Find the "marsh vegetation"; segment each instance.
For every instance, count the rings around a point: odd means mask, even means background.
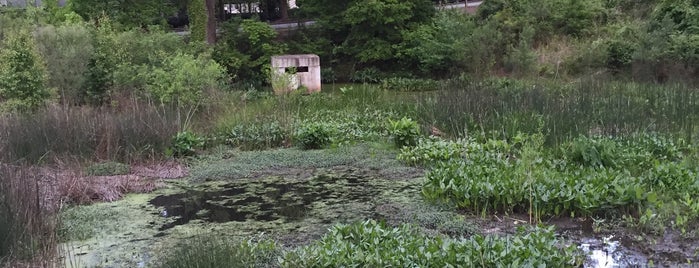
[[[223,33],[215,44],[204,43],[204,7],[191,10],[193,35],[184,38],[170,31],[157,11],[188,6],[176,0],[164,7],[143,6],[133,10],[114,9],[108,16],[87,0],[74,0],[67,5],[0,9],[0,267],[327,267],[344,266],[425,267],[466,266],[480,267],[681,266],[699,262],[699,149],[699,106],[696,1],[575,1],[561,0],[513,1],[485,0],[476,14],[435,10],[430,1],[352,1],[302,0],[291,18],[314,18],[317,23],[280,37],[265,21],[238,17],[219,25]],[[284,53],[316,53],[322,58],[323,92],[274,94],[268,78],[270,56]]]

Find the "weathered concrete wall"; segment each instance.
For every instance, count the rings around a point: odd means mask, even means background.
[[[288,89],[275,88],[275,91],[280,90],[285,91],[297,89],[299,86],[303,86],[307,88],[309,92],[319,92],[321,88],[320,61],[319,56],[312,54],[304,54],[300,55],[288,55],[272,56],[273,81],[278,80],[286,74],[291,76],[291,81],[289,81]],[[291,67],[296,69],[296,74],[290,74],[286,71]]]
[[[0,6],[21,7],[25,7],[28,5],[40,6],[43,2],[40,0],[0,0]],[[59,6],[64,6],[66,0],[59,0],[58,3]]]

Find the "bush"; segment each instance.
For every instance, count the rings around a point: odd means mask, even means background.
[[[282,54],[286,51],[285,45],[280,43],[276,40],[277,32],[266,23],[254,20],[232,20],[222,25],[225,34],[222,39],[217,42],[212,55],[213,59],[226,69],[229,76],[237,80],[253,84],[256,86],[267,83],[271,66],[270,60],[271,56]]]
[[[428,79],[401,78],[388,78],[382,80],[381,87],[382,89],[386,90],[405,91],[409,91],[413,92],[418,91],[427,91],[438,90],[440,87],[440,82],[434,80]]]
[[[97,163],[90,165],[85,168],[85,173],[90,176],[108,176],[121,175],[125,175],[130,173],[130,166],[126,164],[121,163],[112,161],[107,161],[105,162]]]
[[[47,86],[57,89],[62,102],[68,104],[80,104],[84,102],[86,93],[80,90],[85,87],[87,68],[93,53],[93,48],[92,37],[90,31],[87,27],[80,24],[74,24],[57,27],[49,25],[41,27],[36,31],[36,37],[38,50],[46,62],[48,77],[48,81]]]
[[[186,131],[182,131],[177,133],[173,139],[172,144],[170,151],[172,155],[176,157],[191,156],[196,154],[196,150],[203,148],[204,144],[204,139],[200,137],[194,133]]]
[[[450,240],[440,236],[430,237],[421,233],[411,226],[390,227],[372,220],[346,225],[336,225],[318,242],[287,253],[280,259],[282,267],[423,267],[467,267],[476,264],[483,267],[514,266],[531,267],[545,266],[558,267],[577,267],[583,260],[582,256],[574,246],[561,247],[552,229],[544,229],[538,228],[528,233],[522,228],[512,237],[483,236],[476,235],[464,240]]]
[[[417,122],[407,117],[404,117],[399,120],[394,121],[390,119],[389,120],[390,127],[389,131],[393,139],[394,143],[396,147],[401,148],[405,146],[413,146],[417,144],[418,139],[420,136],[420,127]]]
[[[219,89],[225,77],[224,70],[217,63],[212,60],[201,57],[198,58],[188,54],[179,53],[163,59],[162,66],[154,67],[150,71],[146,76],[146,88],[149,94],[155,99],[162,103],[168,104],[170,103],[175,104],[180,107],[195,107],[201,103],[205,96],[205,92]]]
[[[9,36],[4,46],[0,47],[0,111],[5,110],[32,110],[37,108],[46,102],[51,96],[51,92],[47,86],[47,76],[45,66],[38,52],[34,41],[32,37],[28,32],[20,31]]]
[[[298,126],[294,136],[294,140],[299,144],[301,148],[305,150],[310,149],[319,149],[324,147],[328,145],[331,141],[331,137],[333,130],[328,124],[320,123],[305,122]]]

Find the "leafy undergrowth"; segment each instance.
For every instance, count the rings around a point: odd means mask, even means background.
[[[541,135],[525,136],[519,135],[510,141],[487,139],[480,141],[469,139],[453,141],[423,140],[415,148],[404,148],[397,158],[412,164],[418,164],[432,167],[423,186],[423,194],[427,199],[443,201],[479,213],[529,213],[535,219],[563,216],[623,217],[630,223],[652,232],[662,232],[664,226],[669,226],[684,232],[699,215],[699,181],[690,146],[681,141],[646,134],[628,138],[580,137],[562,146],[559,151],[544,151]]]
[[[249,239],[234,243],[219,237],[192,239],[187,243],[180,244],[165,257],[159,267],[466,267],[470,266],[493,267],[579,267],[584,259],[580,251],[574,246],[561,246],[563,241],[557,239],[552,229],[536,227],[529,230],[519,229],[516,234],[509,236],[487,236],[475,235],[467,239],[456,240],[441,236],[428,236],[412,225],[403,225],[392,227],[374,220],[368,220],[349,224],[336,224],[319,240],[309,245],[288,249],[271,240],[261,239]]]

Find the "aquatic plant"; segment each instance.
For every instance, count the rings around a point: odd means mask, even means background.
[[[475,235],[468,239],[454,240],[439,236],[431,237],[422,233],[417,229],[409,225],[394,227],[372,220],[367,220],[347,225],[336,225],[318,241],[310,245],[288,252],[280,259],[282,267],[354,267],[358,266],[375,267],[452,267],[477,265],[483,267],[498,267],[502,266],[527,267],[547,266],[556,267],[576,267],[581,264],[582,258],[575,246],[562,247],[551,228],[535,228],[531,230],[520,229],[516,235],[503,237]]]
[[[294,134],[294,139],[299,145],[303,149],[318,149],[322,148],[326,146],[330,143],[333,130],[330,125],[318,122],[304,122],[298,126]]]

